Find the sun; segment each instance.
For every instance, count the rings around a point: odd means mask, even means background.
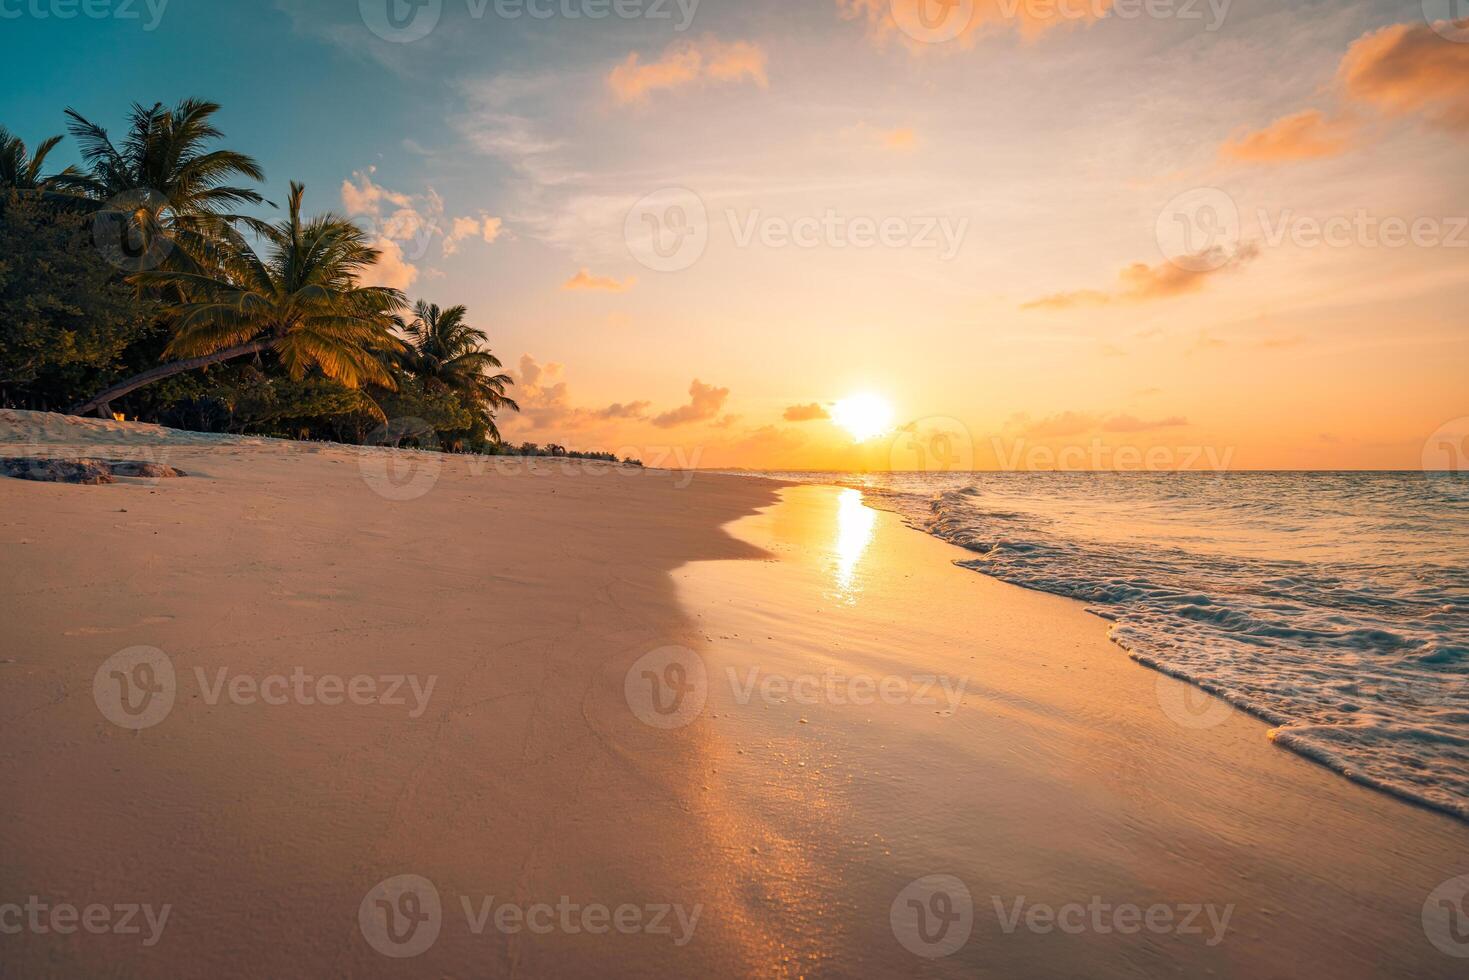
[[[891,404],[881,396],[870,393],[861,393],[849,397],[834,404],[831,410],[831,418],[834,423],[848,432],[856,442],[864,442],[892,430],[895,414]]]

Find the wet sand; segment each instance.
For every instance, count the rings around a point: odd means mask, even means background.
[[[137,427],[0,413],[0,455],[74,450],[168,462],[189,477],[87,488],[0,480],[1,723],[0,922],[0,964],[8,976],[643,976],[650,975],[1453,976],[1462,965],[1427,942],[1419,914],[1431,888],[1469,868],[1462,825],[1361,788],[1269,744],[1261,723],[1217,704],[1130,661],[1077,603],[1010,587],[948,564],[961,553],[862,505],[856,493],[705,474],[630,473],[595,465],[476,460],[253,440],[214,440]],[[1199,932],[1040,931],[1027,925],[1035,904],[1064,908],[1096,897],[1110,906],[1199,905]],[[953,878],[970,892],[967,940],[916,913],[963,913]],[[56,907],[110,909],[107,929],[80,928]],[[125,905],[169,914],[160,931],[136,912],[133,934],[114,927]],[[1202,906],[1234,906],[1221,935]],[[1006,933],[994,897],[1009,915],[1021,898],[1019,925]],[[904,889],[931,874],[945,892]]]
[[[1440,952],[1426,936],[1422,913],[1432,890],[1469,870],[1469,829],[1451,818],[1364,788],[1269,743],[1265,723],[1132,661],[1105,637],[1108,624],[1071,600],[1021,589],[949,564],[969,553],[908,528],[893,514],[868,509],[856,490],[795,486],[781,491],[782,504],[731,525],[733,535],[776,556],[771,561],[702,562],[676,571],[680,597],[709,638],[710,711],[722,757],[721,783],[735,810],[760,815],[768,886],[786,901],[789,961],[814,974],[1037,977],[1218,976],[1461,977],[1465,961]],[[906,887],[930,874],[956,878],[969,890],[972,926],[968,940],[951,952],[917,934]],[[901,894],[909,918],[893,923],[893,905]],[[938,918],[930,913],[927,936],[938,936]],[[950,692],[965,692],[952,715]]]

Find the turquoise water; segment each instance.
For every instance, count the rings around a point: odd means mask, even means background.
[[[962,566],[1026,587],[1076,598],[1113,623],[1111,637],[1137,660],[1193,683],[1278,726],[1276,742],[1357,780],[1469,820],[1469,476],[1411,473],[1209,473],[972,473],[852,475],[785,473],[770,476],[859,487],[870,505],[898,512],[911,524],[975,553]]]

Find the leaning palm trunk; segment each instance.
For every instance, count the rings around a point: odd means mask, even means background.
[[[167,268],[131,275],[128,280],[139,287],[174,291],[183,299],[171,308],[175,331],[164,356],[180,358],[143,372],[105,390],[71,410],[83,415],[151,382],[201,367],[269,349],[290,376],[298,380],[313,369],[353,389],[370,383],[391,389],[395,383],[380,359],[396,356],[402,345],[391,335],[391,314],[403,304],[402,294],[391,288],[360,285],[359,278],[381,255],[367,243],[366,235],[351,222],[328,214],[304,222],[301,215],[303,185],[292,183],[288,220],[273,225],[242,218],[268,245],[263,257],[226,223],[219,225],[210,269]]]
[[[250,354],[260,353],[270,348],[270,342],[262,340],[243,344],[205,355],[167,363],[133,376],[97,394],[87,401],[68,409],[68,414],[81,416],[96,411],[105,417],[110,414],[110,401],[154,382],[182,373]]]

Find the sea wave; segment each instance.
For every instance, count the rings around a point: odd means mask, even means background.
[[[1273,724],[1274,742],[1361,782],[1469,820],[1469,549],[1469,504],[1416,473],[1034,474],[1005,474],[898,474],[850,479],[872,505],[897,512],[909,523],[975,554],[958,565],[1022,586],[1077,599],[1111,622],[1110,637],[1137,661],[1192,683]],[[828,475],[782,474],[819,482],[836,482]]]

